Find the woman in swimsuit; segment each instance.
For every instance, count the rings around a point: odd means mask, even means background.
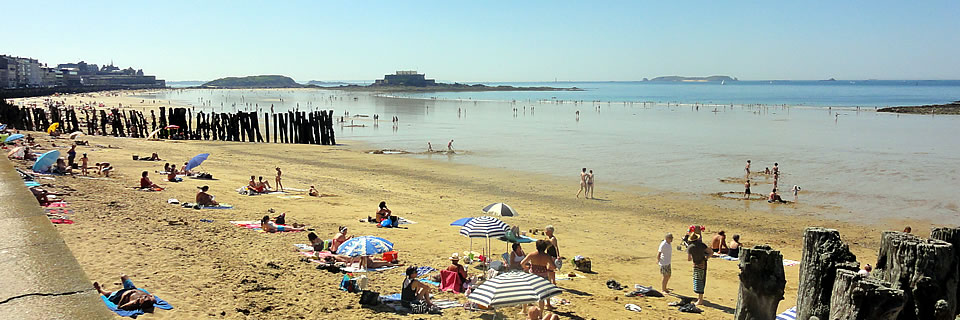
[[[555,270],[554,258],[547,254],[545,251],[553,245],[549,241],[545,240],[537,240],[536,245],[537,252],[527,255],[520,263],[523,268],[528,272],[543,278],[549,280],[551,271]],[[539,306],[543,311],[544,304],[549,309],[553,309],[549,302],[550,301],[539,301]]]

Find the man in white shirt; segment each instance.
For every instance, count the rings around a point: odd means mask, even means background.
[[[662,293],[668,293],[667,285],[672,273],[671,267],[672,253],[671,244],[674,236],[670,233],[666,233],[664,240],[660,243],[657,259],[662,277]]]

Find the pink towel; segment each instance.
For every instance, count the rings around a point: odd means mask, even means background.
[[[459,274],[455,272],[447,270],[441,270],[440,273],[441,278],[440,291],[451,291],[455,293],[462,293],[463,284],[460,279]]]

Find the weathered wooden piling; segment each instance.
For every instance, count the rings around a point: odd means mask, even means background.
[[[803,251],[800,267],[800,274],[797,303],[797,318],[806,320],[815,317],[819,319],[828,319],[832,292],[837,270],[846,270],[857,271],[859,265],[856,261],[856,256],[850,252],[848,246],[843,243],[837,230],[816,227],[818,228],[807,228],[804,234]]]
[[[786,282],[781,253],[766,245],[759,245],[752,248],[744,248],[740,255],[739,266],[741,271],[739,275],[740,282],[737,306],[735,313],[735,320],[761,320],[774,319],[777,314],[777,308],[780,301],[784,299],[784,293]]]

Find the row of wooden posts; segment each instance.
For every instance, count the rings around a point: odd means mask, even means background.
[[[314,111],[310,112],[292,111],[281,113],[262,113],[263,125],[260,125],[261,114],[256,112],[216,113],[194,112],[187,108],[159,108],[159,118],[154,110],[150,110],[149,123],[143,112],[132,110],[81,110],[79,118],[77,109],[51,106],[47,107],[20,107],[0,102],[0,123],[5,123],[16,129],[32,131],[46,131],[53,123],[58,123],[57,132],[66,133],[81,132],[91,135],[106,135],[120,137],[146,138],[154,131],[159,139],[209,140],[249,142],[271,142],[271,130],[273,134],[273,143],[285,143],[335,145],[333,110]],[[172,125],[178,128],[162,129]]]
[[[953,320],[960,314],[957,297],[960,286],[960,234],[960,228],[933,228],[929,240],[909,233],[888,231],[883,233],[875,267],[868,277],[859,273],[859,264],[856,257],[842,240],[837,230],[820,228],[807,228],[804,235],[802,259],[800,263],[796,320]],[[785,281],[781,254],[767,245],[744,249],[740,259],[740,287],[735,319],[775,319],[780,301],[784,298]]]

